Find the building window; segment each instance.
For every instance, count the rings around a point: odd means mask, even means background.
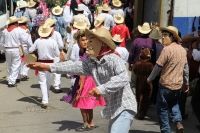
[[[6,1],[4,0],[0,0],[0,15],[6,14]]]

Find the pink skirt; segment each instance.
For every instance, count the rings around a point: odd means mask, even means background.
[[[94,88],[96,87],[96,86],[92,77],[91,76],[87,76],[85,80],[85,83],[82,91],[80,97],[83,97],[78,99],[73,102],[73,107],[77,108],[86,109],[93,109],[97,106],[105,106],[106,104],[104,98],[101,96],[99,100],[95,100],[94,101],[95,97],[86,97],[88,96],[88,92]]]

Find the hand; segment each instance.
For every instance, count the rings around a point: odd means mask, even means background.
[[[149,85],[151,89],[153,89],[153,85],[151,81],[150,83],[147,79],[147,82]]]
[[[133,65],[131,64],[130,63],[128,68],[130,72],[131,70],[132,72],[132,69]]]
[[[94,89],[90,90],[88,94],[90,95],[88,96],[96,96],[94,97],[98,98],[102,95],[101,94],[97,88],[92,88]]]
[[[184,93],[187,93],[189,90],[189,86],[187,85],[183,85],[182,89]]]
[[[32,62],[34,63],[29,63],[28,62],[27,67],[31,67],[29,68],[32,69],[40,71],[50,71],[50,66],[48,65],[42,64],[38,62]]]
[[[65,61],[65,56],[61,51],[60,56],[60,61]]]

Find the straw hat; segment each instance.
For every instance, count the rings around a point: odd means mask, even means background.
[[[73,27],[77,28],[78,29],[86,29],[87,28],[87,24],[83,19],[79,19],[79,20],[74,22]]]
[[[149,23],[145,22],[142,26],[142,28],[139,24],[138,28],[139,32],[143,34],[147,34],[151,31]]]
[[[34,7],[37,3],[32,0],[28,1],[30,2],[27,2],[27,6],[30,8]]]
[[[85,32],[87,38],[89,38],[89,36],[93,35],[94,36],[106,44],[112,49],[114,50],[116,47],[115,43],[113,42],[111,38],[112,38],[112,37],[109,31],[105,28],[98,28],[97,30],[93,32],[93,31],[86,29]]]
[[[53,25],[58,21],[55,19],[48,18],[45,22],[45,24],[47,24],[51,27]]]
[[[105,11],[109,11],[110,9],[111,8],[107,5],[109,4],[104,4],[102,10]]]
[[[53,28],[48,25],[49,24],[44,24],[44,25],[39,27],[38,33],[40,37],[48,37],[51,33],[53,29]]]
[[[167,31],[173,34],[178,40],[178,42],[181,42],[181,39],[178,34],[178,29],[176,27],[172,26],[167,26],[169,27],[160,27],[160,31],[166,30]]]
[[[116,14],[115,16],[114,14],[114,19],[115,23],[120,24],[124,22],[124,17],[122,15],[118,14]]]
[[[154,29],[150,32],[149,37],[153,39],[158,40],[162,38],[161,32],[159,30],[155,29]]]
[[[23,16],[19,19],[21,20],[17,22],[20,23],[26,23],[31,21],[27,18],[28,17]]]
[[[22,19],[15,17],[17,16],[12,16],[6,21],[6,25],[7,25],[20,21]]]
[[[188,34],[186,35],[182,38],[181,44],[182,43],[191,42],[197,40],[197,36],[196,38],[193,34]]]
[[[115,34],[111,39],[115,42],[117,42],[121,43],[124,39],[125,38],[121,38],[119,34]]]
[[[120,0],[113,0],[112,3],[115,7],[121,7],[122,4]]]
[[[82,6],[77,6],[79,7],[74,9],[77,11],[84,11],[84,8]]]
[[[52,9],[52,14],[55,15],[61,15],[63,11],[63,8],[59,7],[61,6],[57,6]]]
[[[104,22],[105,18],[105,17],[100,16],[96,18],[94,22],[94,26],[97,27],[99,26]]]
[[[26,8],[27,6],[27,2],[23,0],[19,0],[21,1],[17,1],[17,7],[20,8]]]

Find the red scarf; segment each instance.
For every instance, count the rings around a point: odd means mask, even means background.
[[[9,27],[8,26],[7,31],[10,32],[14,29],[18,27],[19,26],[13,25]]]
[[[116,51],[109,48],[106,48],[102,50],[99,52],[99,54],[98,58],[100,58],[107,54],[112,53],[113,53],[119,56],[120,58],[120,54]]]
[[[24,25],[20,25],[19,27],[25,30],[28,28]]]

